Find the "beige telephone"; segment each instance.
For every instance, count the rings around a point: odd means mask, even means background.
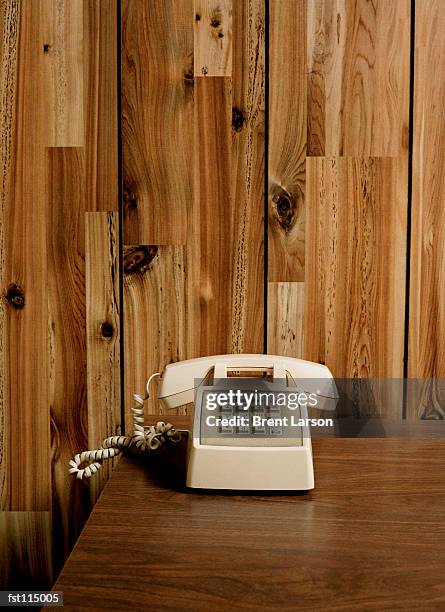
[[[145,396],[135,395],[136,405],[133,409],[134,426],[132,436],[113,436],[104,440],[100,449],[79,453],[70,462],[70,473],[81,479],[90,477],[100,469],[102,461],[120,454],[123,449],[134,446],[142,451],[155,450],[165,443],[175,445],[181,441],[183,432],[176,431],[171,424],[162,422],[149,426],[144,426],[143,405],[149,394],[151,379],[160,375],[158,398],[167,410],[194,402],[193,431],[188,433],[186,485],[191,488],[253,490],[310,490],[314,485],[311,441],[307,409],[310,405],[323,410],[334,410],[338,399],[338,393],[330,371],[325,366],[299,359],[261,354],[238,354],[206,357],[169,364],[161,375],[156,373],[147,380]]]

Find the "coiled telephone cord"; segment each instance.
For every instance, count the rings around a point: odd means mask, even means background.
[[[149,398],[151,381],[161,374],[155,373],[148,378],[145,384],[145,395],[134,394],[135,406],[131,408],[133,416],[133,434],[129,436],[112,436],[104,439],[100,448],[93,450],[87,450],[75,455],[69,463],[70,467],[69,473],[75,475],[77,479],[91,478],[101,467],[103,461],[120,455],[125,448],[135,447],[142,452],[149,452],[158,449],[165,443],[173,445],[179,444],[182,438],[181,433],[175,430],[171,424],[160,421],[154,425],[144,426],[144,403]]]

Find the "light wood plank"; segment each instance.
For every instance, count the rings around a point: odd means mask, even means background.
[[[308,2],[308,111],[310,134],[308,138],[308,155],[345,156],[396,156],[406,151],[408,144],[410,11],[410,0],[339,0],[318,0]]]
[[[122,19],[122,130],[124,197],[124,244],[185,244],[187,227],[187,210],[193,200],[192,180],[193,140],[193,0],[167,0],[160,3],[141,0],[124,0]]]
[[[7,221],[14,190],[13,180],[15,167],[16,145],[15,139],[16,127],[15,107],[17,94],[18,52],[20,20],[20,6],[18,2],[4,2],[0,2],[0,59],[1,63],[0,80],[0,136],[1,140],[0,153],[0,165],[2,178],[0,196],[0,272],[1,286],[6,287],[9,281],[6,272],[8,261],[8,234]],[[8,335],[8,304],[3,295],[0,301],[0,509],[7,508],[9,503],[10,469],[9,444],[10,427],[9,422],[9,355],[7,339]]]
[[[392,378],[403,378],[404,310],[406,239],[407,176],[405,160],[388,158],[363,160],[310,158],[307,162],[307,189],[309,239],[306,258],[305,311],[305,358],[318,362],[325,363],[337,378]],[[399,416],[399,406],[387,406]]]
[[[443,203],[445,195],[445,179],[443,171],[443,157],[445,150],[444,98],[445,94],[445,84],[442,75],[445,68],[445,42],[443,36],[445,20],[442,2],[420,0],[416,3],[414,107],[412,216],[409,339],[408,368],[409,377],[421,379],[419,391],[409,396],[408,413],[411,418],[444,418],[445,400],[443,385],[439,379],[445,379],[445,212]]]
[[[121,433],[120,366],[119,285],[118,230],[118,213],[102,213],[86,213],[86,333],[87,367],[88,419],[88,440],[89,448],[97,448],[104,438]],[[94,504],[111,471],[111,462],[105,462],[97,476],[90,481],[91,498]]]
[[[270,281],[303,281],[305,265],[305,171],[307,120],[306,99],[306,0],[271,0],[270,5],[269,99],[269,174],[268,277]]]
[[[124,319],[125,397],[127,432],[132,422],[130,408],[134,405],[133,394],[143,392],[145,380],[154,372],[161,372],[167,364],[189,358],[189,349],[187,327],[189,320],[187,310],[187,277],[185,248],[180,246],[148,246],[141,245],[124,247]],[[161,414],[162,410],[156,402],[151,401],[146,408],[147,413]]]
[[[51,514],[47,512],[0,512],[0,590],[36,590],[51,589],[53,577],[51,555]]]
[[[41,5],[43,28],[42,41],[44,65],[45,101],[47,119],[46,142],[47,146],[83,146],[85,142],[85,132],[83,94],[84,77],[83,72],[84,53],[83,44],[83,0],[45,0]]]
[[[233,301],[232,289],[234,285],[233,273],[234,239],[232,188],[231,132],[232,112],[231,86],[230,79],[217,77],[195,79],[195,198],[190,228],[189,257],[193,278],[191,285],[191,351],[193,355],[209,355],[231,352],[231,317]]]
[[[235,235],[234,260],[231,350],[236,353],[240,352],[253,353],[262,352],[264,341],[264,281],[262,271],[264,267],[264,171],[265,51],[265,23],[264,4],[262,0],[244,0],[233,3],[233,60],[232,83],[232,198],[234,205],[234,231]]]
[[[230,77],[232,73],[232,0],[194,0],[195,21],[194,34],[194,76],[223,76]]]
[[[90,506],[88,486],[76,483],[68,473],[67,466],[73,455],[88,447],[88,426],[86,352],[85,241],[85,162],[83,150],[78,148],[49,148],[47,160],[47,184],[48,202],[46,216],[48,230],[48,284],[47,291],[50,340],[49,355],[51,364],[50,377],[51,402],[53,507],[55,515],[55,525],[59,531],[54,533],[56,539],[55,566],[59,566],[70,551],[86,519]]]
[[[117,2],[113,0],[84,0],[83,5],[84,92],[85,148],[85,193],[90,211],[105,211],[118,210],[119,205],[118,190],[118,81],[117,58]]]
[[[42,67],[42,51],[40,43],[41,23],[38,3],[9,2],[1,6],[6,33],[2,48],[1,132],[2,144],[1,150],[2,176],[0,222],[2,229],[0,244],[1,259],[2,315],[0,415],[1,440],[0,445],[0,484],[1,508],[5,510],[48,511],[51,507],[48,369],[46,233],[43,144],[45,139],[44,108],[39,103],[42,99],[41,71]]]
[[[268,318],[267,341],[268,353],[273,354],[299,358],[304,358],[304,283],[276,283],[268,282]]]
[[[326,44],[325,23],[327,8],[325,0],[310,0],[307,10],[307,156],[324,156],[325,152],[326,132],[326,115],[325,48]]]

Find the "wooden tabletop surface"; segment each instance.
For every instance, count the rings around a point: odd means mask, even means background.
[[[123,458],[114,471],[54,588],[64,592],[65,608],[75,610],[135,609],[172,610],[445,610],[445,527],[442,520],[445,508],[445,440],[406,439],[321,439],[313,441],[316,488],[308,494],[225,494],[214,492],[184,491],[183,483],[184,448],[162,450],[159,455],[143,459]]]

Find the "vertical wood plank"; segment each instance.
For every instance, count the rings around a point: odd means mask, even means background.
[[[2,4],[3,25],[6,29],[2,50],[1,99],[2,176],[0,222],[2,229],[0,249],[2,262],[1,270],[2,332],[1,348],[2,358],[2,380],[0,418],[2,427],[6,428],[1,435],[0,453],[1,505],[3,510],[46,511],[51,507],[48,374],[46,234],[43,145],[45,136],[44,113],[40,103],[42,91],[41,85],[42,51],[40,42],[41,26],[39,3],[8,2]]]
[[[0,512],[0,589],[5,590],[39,590],[51,588],[53,577],[51,555],[51,514],[47,512]]]
[[[303,316],[304,310],[304,283],[269,283],[268,284],[268,320],[267,339],[268,353],[299,358],[304,358],[304,320]]]
[[[445,193],[445,181],[442,162],[445,145],[444,103],[445,85],[442,76],[445,65],[445,42],[443,36],[445,21],[442,3],[437,1],[427,2],[419,0],[416,4],[415,42],[414,117],[412,199],[411,258],[409,336],[408,371],[409,377],[428,380],[419,382],[421,389],[409,398],[408,415],[413,418],[444,418],[445,408],[444,394],[440,390],[440,382],[431,379],[445,379],[445,212],[443,204]]]
[[[345,156],[396,156],[407,150],[408,141],[410,6],[409,0],[378,0],[371,2],[364,0],[319,0],[308,2],[308,114],[311,131],[308,146],[308,155]]]
[[[124,245],[143,244],[185,244],[187,228],[187,210],[193,202],[192,176],[193,110],[193,0],[167,0],[160,3],[141,0],[123,0],[122,24],[122,128],[124,203]]]
[[[86,518],[90,507],[88,486],[79,486],[67,472],[67,463],[79,450],[87,448],[88,434],[86,351],[85,248],[85,162],[83,150],[78,148],[49,148],[47,162],[47,183],[48,203],[47,207],[48,283],[47,294],[48,298],[51,366],[50,376],[51,394],[52,457],[54,532],[57,543],[57,566],[69,552]]]
[[[362,160],[346,158],[341,159],[309,158],[307,162],[307,179],[308,225],[311,229],[307,246],[305,297],[305,354],[308,359],[326,364],[337,378],[403,377],[404,308],[407,186],[405,160],[387,158]],[[400,417],[399,406],[388,406]]]
[[[307,156],[324,156],[326,143],[326,109],[325,52],[327,34],[325,30],[325,13],[327,8],[325,0],[310,0],[307,9]]]
[[[270,0],[269,102],[269,220],[268,231],[269,253],[268,277],[270,281],[304,281],[305,257],[305,171],[307,120],[306,95],[306,0]]]
[[[231,86],[230,79],[217,77],[195,79],[195,198],[191,222],[190,247],[193,277],[192,290],[192,324],[194,328],[191,334],[192,354],[205,356],[231,351],[231,328],[234,238],[234,220],[232,194],[231,125],[232,119]]]
[[[134,404],[133,394],[142,392],[145,379],[154,372],[161,372],[168,363],[184,360],[190,356],[187,329],[189,319],[187,309],[187,288],[186,251],[184,246],[149,246],[139,245],[124,247],[124,314],[125,398],[127,430],[132,421],[130,409]],[[162,412],[157,403],[151,401],[146,412],[158,414]]]
[[[15,109],[17,93],[17,89],[20,17],[20,5],[18,1],[7,3],[3,1],[0,5],[0,58],[1,62],[0,83],[0,136],[1,140],[0,153],[1,174],[2,176],[0,198],[0,271],[2,294],[0,301],[0,509],[7,508],[9,504],[10,486],[9,472],[10,468],[9,445],[10,428],[9,421],[9,386],[8,315],[8,303],[3,294],[3,289],[9,282],[6,272],[8,261],[8,233],[7,222],[12,195],[14,190],[13,182],[16,154],[15,138],[16,130],[16,118]]]
[[[46,146],[83,146],[85,142],[84,107],[83,100],[84,73],[83,66],[84,59],[83,48],[83,0],[45,0],[41,5],[43,28],[43,44],[45,95],[45,108],[48,121]]]
[[[232,0],[194,0],[195,21],[194,36],[194,76],[221,76],[230,77],[232,73]]]
[[[244,0],[233,3],[232,126],[232,198],[234,209],[234,234],[235,244],[233,256],[234,260],[231,347],[232,352],[260,353],[263,349],[264,337],[263,321],[264,313],[264,288],[263,284],[264,254],[264,165],[265,59],[265,13],[263,0]]]
[[[93,212],[86,214],[86,335],[87,361],[88,423],[88,440],[89,448],[96,448],[106,436],[121,434],[120,369],[119,287],[118,228],[118,213]],[[111,462],[105,462],[96,477],[90,481],[91,498],[94,504],[111,471]]]
[[[117,210],[119,206],[118,195],[118,81],[117,58],[117,2],[113,0],[84,0],[83,5],[84,96],[85,145],[84,149],[86,186],[85,191],[89,211],[108,211]]]

